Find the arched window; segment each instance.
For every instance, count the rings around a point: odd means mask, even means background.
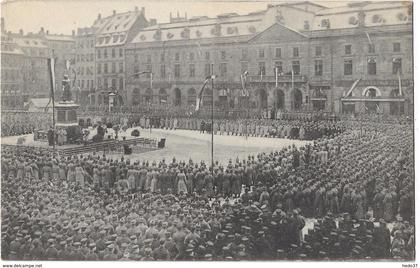
[[[261,88],[257,91],[258,93],[258,100],[259,108],[262,109],[267,109],[268,103],[268,98],[266,90]]]
[[[90,105],[94,106],[95,104],[95,96],[93,93],[90,97]]]
[[[174,106],[181,106],[182,100],[181,90],[179,88],[175,88],[174,91]]]
[[[139,105],[140,103],[140,89],[138,88],[134,88],[132,94],[132,105],[135,106]]]
[[[292,106],[294,110],[300,110],[302,107],[303,98],[302,93],[299,89],[294,89],[292,93],[292,96],[293,106]]]
[[[276,104],[277,109],[279,109],[283,110],[285,105],[284,106],[285,102],[285,95],[283,91],[284,90],[278,89],[276,93],[277,93]]]
[[[195,105],[196,103],[196,90],[194,88],[190,88],[188,91],[188,99],[187,101],[189,106],[191,105]]]
[[[368,87],[363,90],[363,94],[362,95],[369,98],[373,98],[381,96],[381,94],[380,90],[376,87],[371,86],[369,87]]]
[[[159,103],[162,104],[166,104],[167,102],[167,93],[165,89],[164,88],[160,88],[159,93]]]
[[[144,97],[143,101],[144,99],[144,104],[151,104],[153,101],[153,93],[152,89],[148,88],[145,93]]]

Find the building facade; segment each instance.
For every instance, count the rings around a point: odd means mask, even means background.
[[[16,84],[20,84],[22,79],[23,86],[18,91],[14,90],[6,90],[6,92],[19,92],[19,104],[18,108],[23,108],[23,103],[28,102],[30,98],[50,98],[50,80],[47,62],[48,58],[54,57],[56,59],[55,72],[56,84],[55,82],[56,95],[56,99],[61,98],[61,82],[66,71],[66,62],[69,62],[71,70],[74,62],[74,35],[51,34],[42,27],[38,33],[24,33],[22,29],[17,33],[7,32],[4,27],[4,19],[2,18],[2,52],[5,56],[2,60],[2,68],[8,68],[10,65],[12,54],[15,55],[19,66],[18,69],[19,75],[15,77],[5,73],[6,76],[12,80],[16,80]],[[15,102],[8,102],[5,98],[4,101],[12,104]]]
[[[49,97],[50,93],[50,86],[47,62],[47,60],[52,54],[45,41],[38,37],[37,35],[31,34],[24,35],[22,30],[19,34],[12,34],[13,41],[17,43],[18,47],[22,50],[25,56],[25,66],[23,70],[24,82],[24,87],[28,97]]]
[[[24,98],[26,94],[24,84],[24,72],[22,72],[25,68],[25,63],[26,59],[24,53],[17,45],[9,34],[2,32],[1,41],[1,77],[0,81],[1,95],[1,103],[2,109],[19,109],[23,108],[24,102]]]
[[[75,56],[76,87],[80,90],[80,96],[77,97],[79,104],[83,106],[90,105],[89,94],[94,93],[96,85],[95,84],[95,28],[91,27],[85,28],[78,28],[75,39],[75,47],[76,51]]]
[[[61,98],[62,86],[62,81],[65,74],[68,75],[74,82],[74,74],[71,70],[74,68],[75,58],[75,32],[73,31],[72,35],[56,34],[52,34],[42,28],[41,29],[38,34],[41,39],[43,40],[50,51],[51,55],[55,58],[55,87],[57,92],[60,92],[60,94],[56,94],[56,98],[59,99]],[[78,100],[79,89],[75,86],[74,89],[76,96],[72,99]],[[67,63],[70,66],[66,66]]]
[[[95,71],[96,91],[89,96],[91,105],[108,106],[108,93],[113,92],[117,95],[115,99],[115,105],[124,105],[128,99],[125,89],[126,70],[125,69],[126,64],[125,49],[126,44],[130,42],[138,31],[148,25],[145,15],[145,9],[143,8],[140,10],[136,7],[133,11],[118,13],[114,10],[112,15],[102,19],[100,13],[93,26],[97,29],[95,33]]]
[[[245,15],[223,14],[215,18],[200,17],[178,18],[169,23],[151,26],[141,29],[126,49],[126,91],[129,97],[126,106],[160,105],[165,106],[193,107],[205,77],[212,73],[216,75],[213,92],[216,106],[229,109],[254,108],[273,114],[277,111],[322,111],[336,113],[358,113],[362,111],[375,111],[387,114],[396,114],[410,111],[413,99],[412,40],[412,20],[411,7],[402,2],[358,3],[336,8],[327,8],[308,2],[291,4],[269,5],[266,10]],[[208,85],[204,91],[203,106],[210,106],[212,93]],[[240,75],[247,72],[243,88]],[[143,73],[153,72],[153,79]]]

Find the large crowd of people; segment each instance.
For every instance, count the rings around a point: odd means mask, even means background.
[[[32,133],[36,129],[41,129],[48,130],[52,124],[52,115],[47,113],[41,113],[19,112],[1,112],[1,137],[9,136],[13,136],[27,134]]]
[[[317,137],[315,142],[300,148],[291,146],[280,151],[251,155],[246,159],[232,159],[227,165],[190,161],[164,160],[131,162],[127,159],[113,160],[95,153],[69,157],[63,157],[32,148],[4,147],[2,151],[2,218],[1,253],[4,260],[267,260],[283,259],[324,260],[414,259],[414,189],[413,134],[412,125],[376,123],[366,124],[363,132],[359,132],[359,123],[350,121],[330,123],[332,128],[340,131]]]

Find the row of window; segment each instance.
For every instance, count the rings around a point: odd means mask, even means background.
[[[196,60],[196,53],[190,51],[187,55],[187,60],[192,61]],[[220,60],[225,60],[227,59],[227,55],[226,51],[221,51],[219,52],[220,56]],[[248,49],[243,47],[242,52],[242,58],[244,59],[248,58]],[[265,48],[264,50],[263,48],[258,50],[259,59],[260,58],[265,58]],[[281,58],[281,48],[276,48],[275,51],[275,57],[277,58]],[[179,52],[175,52],[174,55],[174,60],[176,61],[180,61],[181,59],[181,55]],[[299,57],[299,48],[295,47],[294,49],[293,47],[293,57]],[[207,51],[205,53],[204,51],[204,56],[205,60],[210,60],[211,56],[211,52]],[[146,55],[146,63],[151,63],[152,61],[152,57],[149,53],[149,55]],[[165,53],[161,53],[160,56],[160,62],[164,62],[165,60]],[[135,54],[134,59],[135,63],[139,62],[139,58],[140,58],[138,54]]]
[[[124,56],[124,52],[123,48],[119,48],[117,52],[117,49],[115,48],[111,48],[110,51],[110,57],[112,58],[116,58],[118,52],[118,57],[121,58]],[[97,49],[97,58],[100,59],[103,57],[105,59],[109,58],[108,57],[108,49],[106,48],[102,49]]]
[[[367,74],[370,75],[376,75],[377,73],[377,62],[376,58],[372,57],[367,59]],[[402,59],[400,58],[394,58],[392,62],[392,74],[401,74],[402,72]],[[344,75],[352,75],[353,73],[353,60],[351,59],[345,59],[344,62]]]
[[[21,78],[21,71],[19,70],[5,70],[3,69],[1,73],[2,79],[2,81],[6,81],[10,80],[11,81],[15,81]]]
[[[95,42],[92,38],[91,40],[85,40],[77,41],[76,43],[76,47],[81,49],[88,48],[94,48],[95,44]]]
[[[117,63],[115,62],[110,63],[110,65],[111,69],[109,71],[109,63],[102,63],[104,64],[98,63],[97,66],[97,74],[101,74],[103,72],[104,74],[113,73],[117,73]],[[123,73],[124,71],[124,66],[123,62],[119,62],[118,65],[118,73]],[[103,66],[103,71],[102,69]]]
[[[21,92],[20,87],[22,86],[16,85],[3,84],[1,88],[2,88],[2,93],[5,94],[19,94]]]
[[[94,81],[92,80],[77,80],[77,84],[79,88],[83,89],[87,88],[88,89],[93,89],[94,87]]]
[[[114,89],[123,90],[124,86],[124,81],[122,77],[118,79],[118,89],[117,86],[117,79],[113,78],[112,79],[106,78],[102,78],[104,79],[98,78],[97,81],[97,86],[98,88],[107,89],[111,88]]]
[[[392,45],[392,51],[395,52],[401,52],[401,46],[400,42],[393,42]],[[346,44],[348,45],[344,45],[344,54],[346,55],[350,55],[353,53],[352,49],[352,45],[350,44]],[[368,53],[375,53],[375,46],[371,41],[367,46]]]
[[[367,63],[367,75],[376,75],[376,58],[368,58]],[[323,60],[318,59],[314,61],[314,76],[323,76]],[[399,74],[402,70],[402,62],[401,58],[395,58],[392,62],[392,74]],[[353,59],[344,59],[344,75],[353,75]],[[214,70],[215,74],[217,72],[218,76],[222,78],[226,77],[228,67],[227,63],[220,63],[218,70]],[[274,64],[273,74],[275,74],[275,69],[277,69],[277,74],[282,75],[286,72],[291,72],[283,69],[283,61],[275,61]],[[294,75],[300,75],[301,71],[301,66],[300,61],[292,61],[292,69]],[[258,62],[258,71],[257,75],[267,75],[266,68],[266,62]],[[188,77],[192,78],[196,76],[196,64],[188,64]],[[181,64],[174,64],[174,78],[181,78]],[[204,66],[204,75],[206,76],[211,75],[213,65],[207,62]],[[166,65],[162,64],[160,67],[160,78],[166,78]],[[248,62],[241,62],[241,73],[248,71]],[[140,67],[137,64],[134,68],[134,77],[139,78]],[[146,70],[152,72],[152,65],[146,65]]]
[[[26,56],[27,55],[28,55],[32,57],[45,57],[49,56],[49,51],[48,49],[40,48],[39,49],[33,48],[22,48],[22,49]]]
[[[348,55],[352,55],[352,45],[348,44],[344,46],[344,54]],[[292,47],[292,55],[295,59],[300,56],[299,47]],[[393,52],[401,52],[401,46],[399,42],[395,42],[392,44],[393,48]],[[258,51],[258,58],[266,58],[266,49],[261,47]],[[282,48],[275,48],[274,58],[282,58]],[[322,46],[315,46],[315,56],[322,56]],[[187,60],[194,61],[196,58],[196,54],[193,52],[189,52],[187,55]],[[248,48],[242,48],[242,59],[248,59]],[[226,60],[227,56],[225,51],[219,51],[219,56],[220,60]],[[368,44],[368,53],[375,53],[375,48],[374,44]],[[180,53],[176,52],[174,55],[174,61],[181,61]],[[210,60],[211,54],[208,50],[204,54],[205,60]],[[146,55],[146,62],[151,64],[152,60],[152,55]],[[165,62],[165,53],[160,53],[160,62]],[[134,60],[135,62],[139,62],[139,55],[135,53]]]
[[[84,67],[86,66],[82,66],[77,68],[77,72],[75,72],[79,75],[92,75],[94,74],[92,70],[91,71],[91,67],[88,66]]]
[[[94,60],[94,54],[92,53],[88,54],[77,54],[76,57],[76,62],[93,62]]]

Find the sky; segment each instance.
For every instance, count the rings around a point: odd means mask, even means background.
[[[72,30],[76,30],[79,27],[87,27],[91,26],[99,13],[104,17],[111,15],[113,11],[122,12],[133,10],[135,6],[141,7],[145,7],[146,19],[155,18],[160,23],[169,22],[169,13],[175,14],[179,12],[180,16],[184,16],[186,11],[188,18],[195,16],[206,16],[213,17],[219,14],[234,12],[240,14],[245,14],[259,10],[265,10],[268,4],[284,3],[283,1],[235,0],[168,0],[81,0],[3,0],[1,4],[1,15],[5,20],[5,29],[8,31],[17,32],[22,29],[26,32],[38,32],[42,26],[51,33],[71,34]],[[341,6],[346,4],[346,2],[340,1],[312,1],[325,6]]]

